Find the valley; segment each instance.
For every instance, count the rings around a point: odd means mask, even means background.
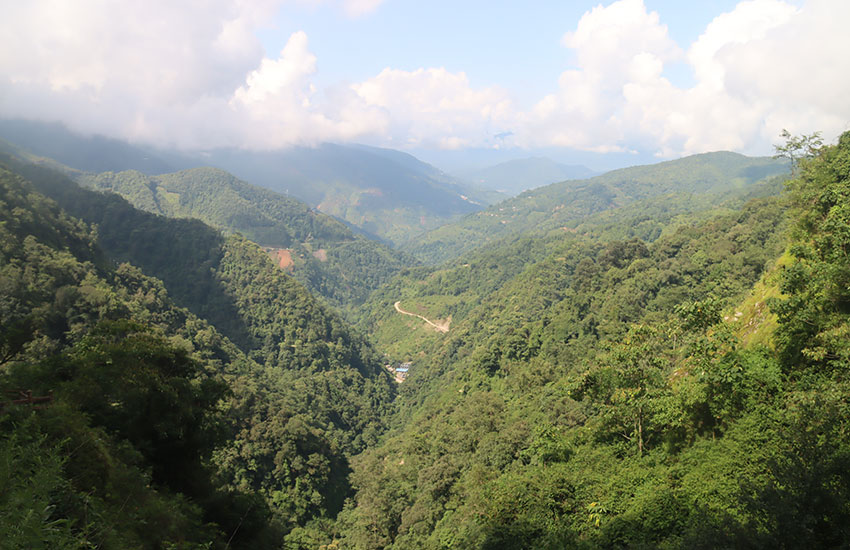
[[[129,160],[87,164],[103,171],[5,142],[0,160],[2,232],[0,374],[3,389],[52,397],[47,407],[4,407],[0,416],[4,512],[30,541],[49,533],[59,546],[229,548],[310,548],[366,550],[424,548],[782,547],[788,540],[822,547],[843,540],[849,482],[844,471],[848,429],[846,229],[850,134],[832,145],[809,146],[795,162],[718,152],[554,183],[459,217],[390,246],[300,200],[249,183],[222,169],[202,165],[152,174],[136,168],[139,157],[113,143]],[[367,149],[368,153],[423,168],[404,156]]]
[[[0,39],[0,550],[778,550],[850,548],[850,68],[846,45],[850,0],[582,0],[537,2],[336,0],[101,1],[5,1]]]

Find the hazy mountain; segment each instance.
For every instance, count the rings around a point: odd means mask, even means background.
[[[465,184],[406,153],[359,145],[322,144],[315,147],[296,147],[274,151],[251,151],[234,149],[188,152],[146,148],[99,136],[83,136],[69,131],[63,125],[19,120],[2,120],[0,124],[0,137],[36,156],[47,157],[75,169],[90,172],[137,170],[150,176],[203,166],[213,166],[225,170],[250,183],[297,198],[322,211],[346,221],[366,233],[398,244],[465,214],[479,210],[504,197],[497,193]]]
[[[511,160],[481,169],[464,171],[455,174],[460,178],[485,188],[497,191],[513,196],[530,189],[561,181],[588,178],[599,174],[583,165],[565,165],[543,157],[528,158]]]
[[[0,138],[9,142],[34,155],[49,158],[79,170],[94,172],[136,170],[149,174],[155,174],[173,171],[177,169],[161,157],[162,153],[153,149],[130,144],[126,142],[98,135],[88,136],[72,132],[60,123],[54,123],[26,120],[16,120],[0,119]]]
[[[413,236],[443,224],[453,218],[479,210],[498,198],[495,194],[462,184],[447,174],[402,152],[356,145],[323,144],[316,147],[297,147],[279,151],[259,152],[236,150],[216,150],[194,158],[194,164],[206,164],[219,167],[251,183],[298,198],[326,213],[347,221],[369,233],[397,244],[405,242]]]
[[[585,180],[568,180],[532,190],[468,216],[455,223],[445,225],[417,238],[406,246],[405,250],[427,262],[437,263],[457,256],[484,244],[512,235],[533,231],[540,233],[560,228],[568,230],[574,227],[581,218],[599,212],[624,206],[639,200],[675,193],[681,198],[690,194],[722,200],[732,191],[745,188],[755,182],[770,176],[788,173],[789,168],[787,162],[767,157],[752,158],[729,152],[716,152],[697,155],[657,164],[620,169]]]

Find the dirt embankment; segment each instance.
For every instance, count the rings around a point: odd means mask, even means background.
[[[266,252],[271,256],[273,260],[280,268],[288,271],[292,271],[294,266],[294,262],[292,258],[292,251],[284,248],[268,247],[263,247]]]

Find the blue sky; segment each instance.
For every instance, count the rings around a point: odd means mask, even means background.
[[[326,141],[363,143],[400,149],[445,162],[472,153],[482,158],[544,154],[601,168],[716,150],[768,155],[783,127],[796,134],[821,131],[829,141],[850,127],[850,56],[846,56],[845,24],[850,18],[848,0],[704,0],[697,2],[645,0],[535,2],[372,0],[235,0],[126,2],[33,0],[9,4],[0,28],[0,116],[59,120],[76,130],[183,149],[222,147],[268,149]]]
[[[597,1],[544,1],[532,2],[471,0],[463,1],[430,0],[426,2],[410,0],[388,0],[371,12],[357,17],[349,17],[334,4],[296,4],[282,9],[258,33],[267,54],[274,55],[282,49],[293,32],[304,31],[310,38],[311,49],[318,58],[322,84],[329,86],[341,82],[356,82],[370,77],[387,67],[410,70],[422,67],[444,67],[451,71],[466,71],[473,86],[499,85],[514,91],[529,104],[550,90],[563,70],[570,66],[572,54],[561,44],[562,36],[574,27],[585,12],[601,3]],[[703,0],[695,2],[645,0],[646,9],[659,12],[673,39],[684,47],[693,42],[716,16],[732,9],[738,3],[733,0]],[[668,69],[668,76],[684,84],[691,83],[690,70],[682,64]]]

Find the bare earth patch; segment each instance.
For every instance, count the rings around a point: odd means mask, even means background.
[[[451,317],[443,320],[436,320],[436,322],[430,320],[421,315],[403,310],[400,306],[400,301],[397,301],[393,304],[396,311],[402,314],[417,317],[421,319],[431,326],[437,331],[443,333],[449,332],[449,328],[451,321]]]

